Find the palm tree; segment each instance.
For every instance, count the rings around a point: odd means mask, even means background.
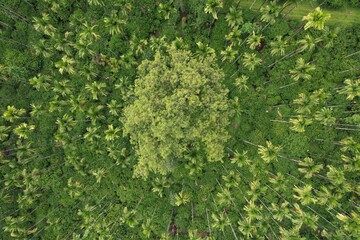
[[[233,49],[231,44],[230,46],[228,46],[225,50],[221,51],[222,59],[223,63],[225,61],[232,62],[235,58],[238,53],[238,51],[234,50]]]
[[[158,7],[158,13],[166,20],[170,19],[170,15],[173,11],[174,14],[176,11],[176,10],[172,5],[173,1],[171,0],[166,3],[160,3]]]
[[[13,132],[20,138],[27,139],[30,132],[34,130],[35,128],[35,126],[33,125],[29,125],[26,123],[21,123],[20,125],[15,128],[14,128]]]
[[[71,92],[72,92],[70,87],[69,80],[63,80],[61,81],[55,81],[54,86],[52,90],[56,93],[58,93],[62,96],[66,96],[71,94]]]
[[[312,193],[312,186],[307,184],[302,188],[300,188],[296,186],[295,187],[293,190],[298,194],[293,196],[295,197],[294,198],[300,201],[302,205],[307,205],[311,203],[315,203],[317,202],[316,198],[313,198]]]
[[[244,75],[241,76],[235,79],[235,83],[234,84],[236,88],[239,92],[244,91],[246,91],[250,88],[247,85],[247,80],[250,78]]]
[[[347,98],[345,99],[352,100],[356,97],[360,97],[360,79],[355,80],[347,79],[344,82],[346,86],[339,90],[338,91],[339,94],[343,94],[347,95]]]
[[[40,39],[38,42],[33,44],[33,47],[35,51],[36,56],[37,55],[41,55],[45,58],[48,58],[52,56],[53,54],[53,53],[50,46],[48,44],[44,39]]]
[[[338,32],[339,34],[340,29],[341,28],[337,27],[333,30],[330,30],[329,27],[326,26],[323,31],[322,36],[318,38],[319,43],[320,42],[324,42],[325,44],[325,48],[329,48],[334,46],[334,41],[338,36]]]
[[[277,155],[281,150],[282,148],[278,146],[274,146],[270,141],[267,141],[266,144],[268,146],[259,146],[258,148],[258,152],[262,159],[267,163],[271,162],[272,161],[277,161]]]
[[[51,77],[47,75],[43,75],[40,73],[35,77],[31,78],[29,81],[30,85],[32,85],[35,89],[39,91],[40,89],[44,89],[46,92],[50,86],[51,81]]]
[[[318,30],[323,30],[325,22],[330,18],[330,14],[324,13],[323,12],[320,8],[321,7],[317,7],[314,11],[303,17],[302,21],[306,20],[307,22],[304,27],[305,31],[306,30],[310,28],[314,28]]]
[[[302,173],[305,174],[304,178],[310,178],[316,174],[322,169],[323,169],[323,165],[322,164],[318,164],[316,165],[313,160],[313,159],[309,157],[305,157],[304,160],[298,163],[301,167],[297,169]]]
[[[58,68],[60,73],[63,74],[65,72],[66,72],[71,75],[75,73],[74,65],[76,62],[75,60],[70,57],[69,57],[66,55],[64,55],[61,59],[61,60],[55,63],[55,67]]]
[[[261,20],[262,21],[270,24],[274,24],[275,22],[275,17],[276,19],[279,15],[281,10],[281,5],[280,7],[277,3],[277,1],[273,1],[269,3],[271,4],[264,7],[261,7],[260,9],[261,15],[262,13]]]
[[[287,219],[291,219],[292,215],[291,214],[288,205],[289,207],[289,202],[285,201],[279,205],[273,202],[271,205],[270,209],[273,214],[273,218],[278,221],[280,222],[284,220],[285,218]]]
[[[238,222],[238,228],[241,233],[248,239],[251,239],[256,232],[256,228],[254,224],[251,220],[250,218],[246,218],[243,220],[240,219]]]
[[[175,200],[176,200],[175,203],[176,206],[184,205],[190,202],[190,195],[182,190],[182,191],[177,194],[176,193]]]
[[[225,182],[225,186],[228,188],[234,187],[238,187],[239,185],[240,179],[240,175],[236,173],[232,170],[230,170],[227,175],[223,175],[222,177]]]
[[[253,50],[260,45],[262,40],[265,37],[262,35],[257,35],[256,36],[255,31],[253,31],[252,35],[249,36],[246,42],[247,42],[248,45],[249,43],[249,47]]]
[[[89,141],[90,143],[94,143],[96,139],[99,139],[100,137],[101,136],[97,133],[100,128],[101,127],[87,127],[86,130],[87,131],[84,135],[83,137],[84,139]]]
[[[162,199],[163,195],[163,192],[165,188],[169,188],[170,186],[170,184],[169,179],[164,176],[160,177],[156,177],[154,181],[152,183],[152,192],[158,193],[158,194]]]
[[[262,206],[256,205],[254,201],[252,200],[250,200],[246,206],[245,205],[244,209],[247,214],[248,219],[252,222],[256,220],[261,220],[262,218],[261,212],[262,208]]]
[[[238,153],[237,150],[234,154],[234,156],[231,160],[231,163],[234,164],[235,164],[239,167],[241,167],[245,165],[248,165],[250,162],[249,158],[247,152],[248,154],[248,152],[244,150],[242,153]]]
[[[110,125],[108,125],[108,129],[104,131],[105,135],[105,140],[108,141],[112,141],[119,137],[118,132],[119,134],[120,130],[119,128],[114,128],[112,124]]]
[[[89,5],[100,6],[104,6],[104,4],[102,0],[87,0],[87,1]]]
[[[310,213],[303,211],[297,203],[294,204],[294,208],[295,218],[291,220],[295,226],[300,229],[302,226],[304,224],[311,228],[312,230],[316,230],[318,228],[317,224],[318,218],[319,220],[318,216],[316,216]]]
[[[117,11],[113,10],[110,15],[109,17],[105,17],[104,20],[105,27],[111,35],[121,34],[123,31],[123,25],[126,24],[126,20],[122,19],[122,17],[118,15]]]
[[[185,169],[189,170],[188,171],[189,176],[192,176],[200,174],[202,171],[204,166],[204,162],[203,164],[202,160],[192,157],[185,165]]]
[[[311,72],[315,70],[315,66],[310,64],[311,63],[305,63],[305,60],[302,58],[298,58],[296,62],[296,66],[294,69],[290,70],[289,71],[292,79],[296,81],[300,80],[301,79],[307,80],[311,79],[310,71]]]
[[[262,61],[261,59],[257,58],[256,54],[254,53],[245,53],[243,56],[243,61],[242,61],[244,66],[248,68],[249,70],[253,71],[255,67],[255,66],[259,65]]]
[[[93,171],[91,171],[91,174],[95,176],[96,180],[96,183],[101,183],[101,181],[105,174],[105,169],[101,168],[98,169]]]
[[[201,42],[197,42],[197,47],[196,51],[195,56],[201,59],[203,59],[207,57],[210,57],[215,56],[215,50],[212,48],[207,45],[209,44],[204,44]]]
[[[232,205],[231,204],[233,200],[232,194],[231,194],[230,190],[226,188],[222,188],[221,191],[216,194],[217,198],[217,200],[220,206],[222,206],[226,207],[230,205]]]
[[[208,0],[205,6],[205,13],[211,13],[214,19],[218,19],[217,13],[219,9],[223,8],[223,4],[222,0]]]
[[[85,87],[86,90],[89,91],[92,96],[93,101],[94,100],[98,100],[99,95],[105,96],[106,94],[105,90],[106,86],[106,83],[102,82],[97,83],[99,82],[94,81],[94,82],[90,84],[86,84]]]
[[[299,52],[304,52],[306,50],[311,51],[315,48],[316,44],[316,43],[320,42],[320,39],[315,39],[310,35],[308,34],[304,37],[305,38],[298,41],[297,42],[299,46],[298,49]]]
[[[321,110],[317,111],[315,115],[315,119],[321,123],[322,124],[326,126],[331,126],[335,124],[336,123],[336,119],[337,118],[333,117],[333,109],[328,107],[323,107]]]
[[[8,136],[8,132],[10,128],[11,127],[2,126],[1,124],[0,129],[0,141],[4,141]],[[1,158],[1,154],[0,156]]]
[[[321,189],[315,192],[317,196],[318,202],[321,205],[327,206],[326,207],[327,210],[331,210],[333,209],[341,206],[341,202],[340,201],[344,195],[337,192],[333,193],[326,187],[325,186],[321,186]]]
[[[235,26],[237,27],[232,28],[230,32],[226,35],[225,34],[225,39],[228,41],[230,41],[231,45],[237,46],[241,44],[242,43],[242,39],[241,37],[242,33],[241,29],[238,28],[240,27]]]
[[[281,36],[277,36],[275,41],[270,42],[271,50],[271,55],[277,55],[281,56],[285,55],[285,51],[289,44],[288,45],[288,40],[283,40],[283,37]]]
[[[42,13],[42,17],[41,18],[35,17],[33,19],[34,25],[34,29],[37,31],[49,36],[53,36],[55,34],[56,30],[56,28],[50,23],[51,19],[49,14],[45,13]]]
[[[11,122],[11,123],[20,118],[26,113],[26,110],[24,109],[18,109],[14,106],[12,106],[8,105],[6,110],[3,113],[2,118],[7,121]]]
[[[228,25],[230,28],[239,27],[243,22],[242,11],[237,9],[234,7],[230,7],[229,11],[225,17],[226,22],[227,20]]]
[[[292,130],[296,132],[305,132],[305,126],[307,126],[311,124],[312,122],[312,120],[308,118],[306,118],[301,115],[299,115],[297,119],[292,119],[292,118],[288,121],[293,125],[289,128]]]
[[[222,232],[224,232],[225,228],[225,227],[230,225],[230,221],[226,215],[222,212],[218,214],[213,213],[212,212],[211,217],[214,222],[211,226],[216,229],[218,229]]]
[[[97,27],[97,25],[95,24],[91,25],[87,22],[86,21],[82,23],[82,30],[79,34],[80,38],[79,40],[81,43],[88,44],[92,44],[92,43],[100,38],[100,36],[99,34],[95,32],[95,30]]]

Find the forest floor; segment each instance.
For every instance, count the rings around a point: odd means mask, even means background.
[[[327,23],[332,24],[350,25],[360,23],[360,8],[353,8],[348,7],[340,9],[333,9],[323,8],[324,12],[330,13],[331,17]],[[289,17],[297,20],[301,20],[303,16],[307,15],[310,12],[319,5],[315,2],[306,1],[308,2],[303,2],[298,4],[298,6],[293,9],[288,16]],[[262,1],[256,1],[254,4],[254,0],[244,0],[239,4],[244,7],[252,7],[252,9],[258,9],[262,6]],[[284,11],[285,15],[292,7]]]

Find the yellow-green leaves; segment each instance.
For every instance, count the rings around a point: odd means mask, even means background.
[[[325,13],[319,8],[321,7],[317,7],[314,11],[303,17],[302,21],[306,20],[307,22],[304,28],[306,30],[310,28],[314,28],[318,30],[323,30],[325,26],[324,26],[326,19],[327,21],[330,17],[330,14]]]
[[[158,51],[153,61],[145,60],[138,68],[138,78],[135,83],[133,103],[124,108],[124,133],[130,135],[131,141],[135,148],[138,158],[138,164],[135,170],[135,175],[146,177],[149,171],[165,174],[175,167],[177,162],[182,161],[191,153],[204,154],[203,158],[209,161],[222,161],[224,149],[223,145],[228,139],[226,128],[228,124],[229,109],[226,95],[228,91],[221,83],[223,74],[216,65],[212,57],[204,56],[201,61],[193,57],[190,51],[178,49],[172,45],[164,45],[166,51]],[[192,166],[193,169],[198,169],[198,166]]]

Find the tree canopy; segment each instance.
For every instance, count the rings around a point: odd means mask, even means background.
[[[154,59],[143,61],[138,68],[138,76],[135,82],[133,101],[124,110],[124,133],[129,134],[138,156],[138,163],[135,171],[135,175],[147,176],[148,171],[158,172],[164,174],[170,171],[175,167],[177,162],[201,153],[209,161],[222,161],[224,150],[223,145],[228,139],[226,128],[229,122],[229,107],[227,96],[228,91],[221,82],[224,76],[212,57],[203,58],[200,62],[189,50],[179,49],[166,45],[165,50],[156,52]]]

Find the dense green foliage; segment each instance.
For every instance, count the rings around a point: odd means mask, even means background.
[[[223,74],[217,68],[213,58],[192,58],[190,51],[178,50],[173,46],[169,46],[165,52],[156,52],[154,61],[143,61],[138,68],[138,78],[135,82],[135,101],[129,106],[124,109],[125,122],[124,127],[124,133],[130,133],[132,143],[135,144],[139,162],[135,170],[135,175],[148,176],[148,170],[165,174],[175,167],[177,162],[195,156],[201,156],[204,152],[208,161],[221,161],[224,156],[224,144],[228,138],[227,132],[229,109],[227,101],[227,91],[221,84]]]
[[[0,239],[319,239],[360,239],[359,185],[360,157],[360,68],[360,26],[327,26],[328,14],[320,8],[306,14],[301,22],[285,18],[296,5],[295,1],[266,1],[258,8],[243,7],[242,1],[198,0],[167,1],[163,0],[89,0],[85,1],[19,0],[3,0],[0,4],[0,157]]]

